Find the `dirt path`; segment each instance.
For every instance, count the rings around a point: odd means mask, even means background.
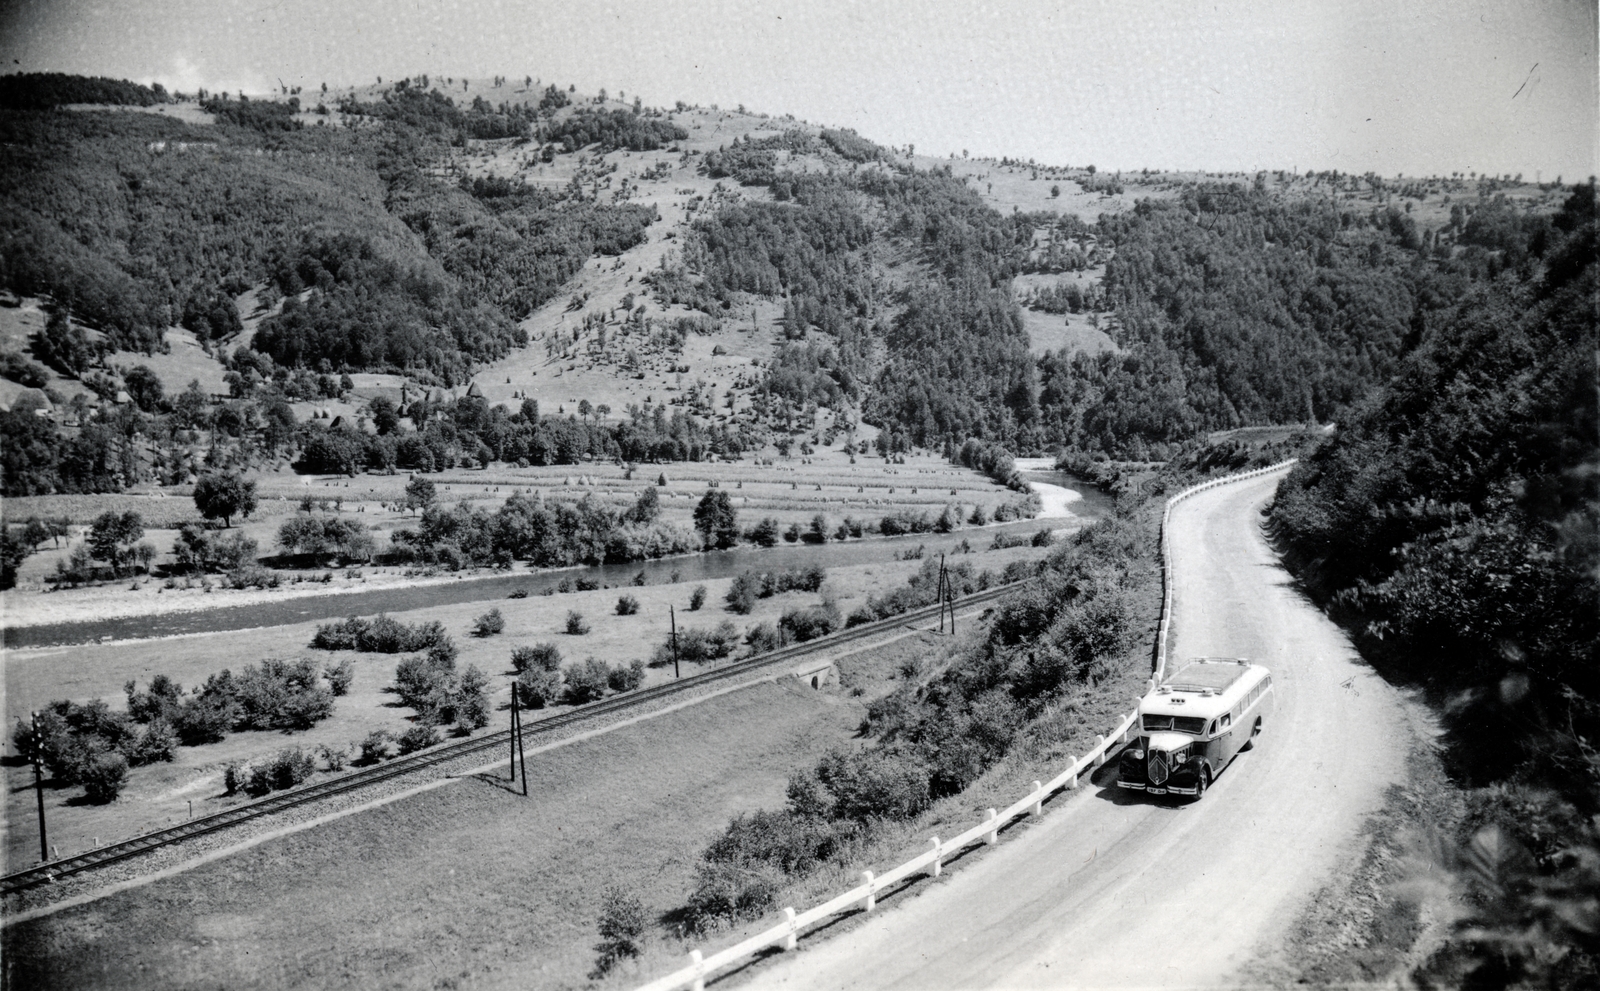
[[[753,984],[791,988],[1238,988],[1238,969],[1279,942],[1306,899],[1357,853],[1361,823],[1381,803],[1386,785],[1403,779],[1410,736],[1394,693],[1367,670],[1338,629],[1298,595],[1259,532],[1260,513],[1281,475],[1206,491],[1179,506],[1172,521],[1172,550],[1176,571],[1172,656],[1225,655],[1248,657],[1272,668],[1278,692],[1277,710],[1256,749],[1241,756],[1199,804],[1167,803],[1118,791],[1107,767],[1083,793],[983,856],[982,860],[848,932],[755,973]]]

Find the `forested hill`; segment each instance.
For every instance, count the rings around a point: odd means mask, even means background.
[[[296,97],[284,102],[213,98],[201,102],[207,125],[145,113],[90,113],[26,109],[0,110],[0,282],[15,293],[48,296],[77,321],[103,333],[113,347],[160,351],[165,328],[179,323],[208,337],[224,337],[240,327],[232,298],[263,285],[270,296],[303,297],[303,305],[265,322],[254,345],[284,366],[323,370],[391,370],[446,384],[464,381],[473,366],[527,342],[515,321],[549,298],[594,252],[626,249],[656,217],[648,209],[526,189],[508,197],[479,195],[428,173],[449,151],[477,135],[527,132],[537,111],[500,113],[481,100],[464,110],[436,92],[401,86],[365,103],[352,97],[339,106],[343,126],[327,126],[322,116],[303,112]],[[52,79],[35,101],[49,103],[62,85]],[[13,107],[31,101],[11,91]]]
[[[0,289],[42,302],[50,316],[23,346],[86,396],[149,395],[136,362],[107,363],[109,352],[163,352],[168,328],[183,326],[225,367],[245,464],[264,450],[323,465],[284,417],[290,403],[343,398],[346,413],[371,419],[370,399],[339,383],[351,373],[384,372],[435,400],[429,415],[451,421],[426,458],[368,457],[373,467],[445,465],[518,451],[481,418],[442,415],[433,389],[473,386],[501,413],[568,416],[586,402],[605,425],[590,442],[547,445],[560,458],[609,457],[623,449],[702,457],[834,447],[841,456],[869,450],[859,425],[875,425],[880,455],[919,447],[954,454],[971,438],[1021,453],[1074,452],[1140,460],[1165,458],[1209,432],[1256,424],[1337,420],[1430,340],[1459,301],[1506,272],[1526,279],[1549,251],[1552,186],[1508,200],[1493,181],[1419,180],[1396,185],[1371,176],[1116,176],[1003,162],[937,161],[787,118],[688,107],[660,110],[533,81],[410,78],[338,93],[179,97],[129,83],[43,74],[0,81]],[[30,468],[30,491],[133,483],[152,465]],[[1034,334],[1042,314],[1095,327],[1102,347],[1043,349]],[[1052,191],[1020,208],[993,196],[996,181],[1023,172]],[[20,387],[53,381],[36,362],[7,348],[0,369]],[[643,443],[606,435],[657,421],[682,424]],[[1063,184],[1078,204],[1106,203],[1098,218],[1051,207]]]
[[[1546,234],[1538,262],[1476,287],[1455,305],[1439,310],[1425,340],[1401,362],[1391,383],[1360,404],[1333,440],[1297,466],[1280,489],[1270,519],[1296,573],[1391,678],[1423,686],[1443,711],[1450,767],[1470,790],[1462,840],[1469,853],[1453,866],[1466,881],[1473,919],[1422,969],[1425,986],[1592,987],[1600,962],[1593,901],[1600,874],[1600,616],[1600,425],[1596,191],[1592,184],[1574,191]]]

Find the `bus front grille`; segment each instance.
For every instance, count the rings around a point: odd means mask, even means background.
[[[1164,751],[1151,751],[1148,762],[1148,776],[1150,783],[1158,785],[1164,783],[1169,776],[1168,757]]]

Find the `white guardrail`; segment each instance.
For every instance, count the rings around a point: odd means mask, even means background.
[[[863,870],[861,884],[799,914],[792,906],[783,909],[783,922],[707,956],[700,950],[691,950],[689,965],[639,987],[636,991],[675,991],[682,988],[703,991],[707,976],[773,946],[794,950],[803,929],[859,905],[866,913],[875,910],[877,893],[925,869],[935,878],[941,875],[943,862],[972,844],[997,845],[1001,828],[1023,815],[1042,816],[1044,803],[1059,792],[1077,790],[1081,776],[1103,765],[1111,748],[1126,742],[1137,721],[1139,698],[1133,712],[1124,717],[1082,758],[1073,759],[1063,771],[1047,782],[1034,781],[1032,790],[1006,809],[986,809],[982,822],[949,840],[931,837],[925,852],[880,874]],[[1161,548],[1164,590],[1154,678],[1146,682],[1146,694],[1153,690],[1165,671],[1167,639],[1172,603],[1172,580],[1167,531],[1173,505],[1205,489],[1270,474],[1294,463],[1292,459],[1269,467],[1209,481],[1186,489],[1168,501],[1162,520]]]

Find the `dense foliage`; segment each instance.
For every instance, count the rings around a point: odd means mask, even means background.
[[[1487,928],[1466,932],[1429,965],[1434,979],[1583,987],[1600,963],[1587,917],[1571,892],[1592,881],[1600,841],[1589,819],[1600,811],[1600,766],[1592,742],[1600,733],[1600,486],[1595,355],[1598,351],[1596,193],[1592,186],[1575,189],[1548,237],[1531,246],[1521,270],[1503,273],[1434,320],[1389,385],[1360,406],[1336,437],[1299,465],[1281,487],[1270,518],[1303,584],[1355,632],[1364,652],[1394,678],[1423,685],[1443,707],[1450,767],[1475,791],[1467,847],[1495,851],[1486,870],[1461,869]]]

